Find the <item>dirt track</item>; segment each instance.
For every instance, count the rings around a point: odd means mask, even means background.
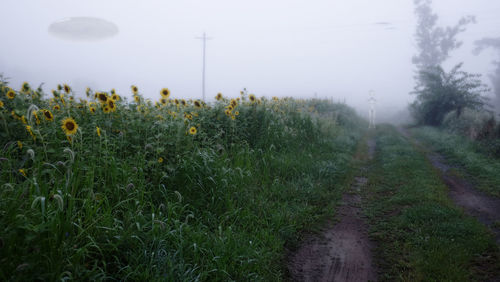
[[[293,255],[288,263],[288,267],[292,281],[376,281],[377,277],[372,258],[372,253],[373,245],[368,236],[368,229],[365,223],[361,217],[361,208],[360,210],[361,198],[358,193],[366,186],[367,180],[365,177],[356,177],[354,183],[349,191],[345,193],[342,199],[342,205],[338,210],[338,217],[339,222],[335,224],[330,222],[320,235],[308,238]],[[368,149],[369,157],[373,157],[375,145],[375,141],[368,141],[369,151]]]
[[[500,223],[500,199],[489,196],[482,192],[475,189],[474,185],[473,185],[464,179],[452,173],[452,169],[453,167],[446,163],[444,157],[434,152],[431,152],[425,149],[424,146],[410,136],[409,132],[399,127],[399,132],[404,136],[412,141],[415,146],[419,147],[419,149],[425,152],[427,157],[433,166],[440,171],[442,180],[449,187],[449,195],[455,204],[463,208],[466,213],[476,218],[482,223],[489,227],[491,231],[495,234],[497,244],[500,244],[500,226],[497,224]]]

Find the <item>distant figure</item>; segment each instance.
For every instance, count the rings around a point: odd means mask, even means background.
[[[370,103],[369,116],[369,127],[370,129],[375,128],[375,108],[376,100],[374,97],[374,92],[372,91],[370,91],[370,98],[368,99],[369,105]]]

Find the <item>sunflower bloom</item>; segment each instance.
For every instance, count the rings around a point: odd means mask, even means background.
[[[90,108],[89,106],[89,111],[94,114],[96,112],[96,108],[91,106]]]
[[[17,141],[17,144],[20,150],[21,149],[23,148],[23,145],[21,141]]]
[[[99,137],[101,136],[101,131],[99,127],[96,127],[96,132]]]
[[[158,163],[163,163],[164,160],[161,156],[158,160]]]
[[[132,84],[131,89],[134,95],[137,95],[138,93],[138,87],[134,85],[133,86]]]
[[[4,106],[3,100],[2,102],[0,99],[0,108],[3,108]]]
[[[36,124],[39,125],[40,124],[40,120],[38,116],[38,111],[33,111],[33,115],[35,116]]]
[[[111,99],[107,101],[107,105],[109,106],[111,112],[115,112],[116,108],[116,105],[113,100],[112,101]]]
[[[57,111],[60,110],[60,107],[57,103],[55,106],[54,104],[53,110]]]
[[[32,130],[32,127],[28,125],[25,126],[27,127],[25,127],[29,134],[32,136],[33,140],[36,140],[36,136],[34,134]]]
[[[185,99],[183,99],[179,102],[184,106],[186,106],[186,104],[187,104]]]
[[[114,89],[115,88],[111,89],[110,93],[112,94],[110,95],[115,95],[116,94],[116,90]]]
[[[119,95],[115,93],[115,94],[112,95],[111,98],[114,102],[115,100],[115,102],[120,100],[120,96]]]
[[[160,98],[160,102],[162,105],[166,105],[168,103],[168,99],[164,98],[162,98],[161,100]]]
[[[239,111],[235,111],[234,115],[237,116],[239,115]]]
[[[256,98],[254,94],[250,94],[249,96],[249,100],[253,103],[257,102],[256,101]]]
[[[162,89],[161,89],[160,93],[163,98],[167,98],[167,100],[170,95],[170,90],[168,88],[164,88]]]
[[[106,106],[103,106],[103,112],[106,113],[110,113],[111,110],[109,106],[108,105],[104,105]]]
[[[219,101],[223,98],[222,93],[219,92],[216,96],[217,97],[215,97],[217,101]]]
[[[65,93],[69,94],[71,90],[70,86],[69,86],[66,84],[63,85],[63,86]]]
[[[140,102],[140,97],[137,95],[135,95],[134,98],[135,102],[138,103]]]
[[[43,113],[44,116],[47,121],[53,121],[54,117],[52,113],[51,114],[50,110],[44,110]]]
[[[7,98],[10,99],[14,99],[16,94],[15,95],[15,91],[11,90],[10,89],[7,93]]]
[[[27,92],[30,90],[30,86],[28,82],[24,82],[22,85],[22,92],[26,93]]]
[[[201,108],[202,107],[200,101],[196,100],[194,102],[194,106],[197,108]]]
[[[77,132],[78,126],[78,125],[73,118],[69,117],[67,118],[65,118],[62,122],[62,124],[61,128],[62,128],[66,135],[73,135]]]
[[[189,129],[189,133],[192,135],[195,135],[197,132],[196,126],[195,128],[194,126]]]
[[[103,104],[107,102],[108,100],[108,96],[105,94],[107,93],[101,92],[97,94],[97,98],[99,101],[100,102]]]

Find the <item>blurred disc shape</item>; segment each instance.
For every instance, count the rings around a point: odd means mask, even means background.
[[[61,39],[73,41],[98,41],[113,37],[118,33],[118,27],[113,23],[103,19],[91,17],[73,17],[69,18],[66,18],[51,24],[48,29],[49,34]]]

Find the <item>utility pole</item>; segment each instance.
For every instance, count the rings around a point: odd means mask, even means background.
[[[202,78],[202,99],[205,103],[205,79],[206,61],[206,41],[212,39],[212,38],[206,36],[206,33],[204,32],[202,37],[196,37],[196,39],[200,39],[203,40],[203,59]]]

